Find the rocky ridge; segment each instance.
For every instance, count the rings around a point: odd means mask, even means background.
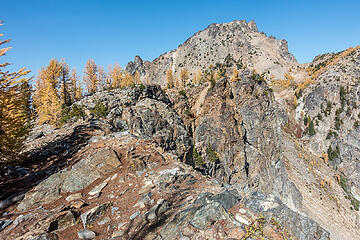
[[[138,71],[144,84],[148,82],[166,87],[166,70],[171,69],[175,78],[180,78],[180,70],[184,68],[188,70],[190,74],[190,82],[197,70],[207,71],[210,65],[214,66],[225,61],[229,64],[235,64],[239,69],[245,67],[260,73],[264,72],[278,79],[282,78],[289,68],[297,66],[296,58],[288,51],[288,44],[286,40],[279,40],[272,36],[268,37],[263,32],[259,32],[254,21],[249,22],[236,20],[229,23],[215,24],[211,24],[205,29],[196,33],[177,48],[158,57],[151,62],[142,60],[140,56],[136,56],[134,62],[129,62],[125,69],[128,72],[133,75]]]
[[[0,238],[13,239],[276,239],[360,239],[358,204],[359,199],[357,118],[358,112],[359,48],[351,48],[341,53],[319,55],[312,63],[301,65],[288,52],[286,42],[259,33],[254,22],[235,21],[227,24],[214,24],[190,38],[176,50],[161,56],[150,63],[138,57],[126,69],[131,73],[140,72],[143,83],[151,75],[152,84],[100,92],[85,98],[71,106],[79,115],[71,116],[63,127],[56,129],[46,125],[36,127],[26,143],[27,163],[21,167],[8,167],[7,182],[0,182],[1,198]],[[170,67],[186,67],[190,69],[225,62],[230,53],[232,65],[241,64],[238,78],[222,77],[213,84],[209,82],[189,85],[181,89],[163,89],[154,83],[166,86],[164,71]],[[274,88],[271,75],[281,78],[290,73],[295,77],[288,87]],[[191,47],[199,47],[200,41],[210,58],[199,59],[203,51],[197,48],[189,54]],[[176,66],[181,59],[187,59],[186,66]],[[197,65],[191,62],[198,54]]]

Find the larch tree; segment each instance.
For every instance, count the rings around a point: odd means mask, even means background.
[[[75,68],[73,69],[72,69],[70,78],[71,82],[71,94],[72,100],[73,102],[78,100],[81,99],[82,95],[82,90],[81,86],[80,79]]]
[[[39,124],[48,123],[53,125],[57,125],[60,117],[62,108],[65,104],[65,99],[71,96],[68,92],[69,85],[68,87],[69,81],[64,69],[64,64],[59,62],[55,59],[52,59],[47,67],[43,67],[39,72],[36,83],[36,90],[34,94],[34,102],[39,119]],[[66,79],[64,79],[64,86],[62,83],[64,75]]]
[[[173,71],[169,68],[166,72],[166,76],[167,88],[169,89],[174,87],[174,82]]]
[[[122,87],[134,86],[135,84],[134,79],[129,72],[125,71],[124,73],[124,77],[120,84],[120,87],[124,88]]]
[[[202,78],[202,73],[201,69],[198,69],[194,74],[194,82],[195,84],[199,84],[201,82]]]
[[[233,70],[233,74],[231,79],[232,81],[236,81],[237,80],[239,75],[239,72],[236,66],[235,68],[234,66]]]
[[[30,128],[29,117],[29,111],[28,106],[30,99],[25,98],[29,98],[28,91],[31,91],[29,83],[30,79],[25,77],[30,71],[28,71],[23,68],[16,72],[9,72],[4,69],[10,64],[5,62],[6,63],[0,63],[0,173],[2,170],[4,165],[14,162],[20,159],[20,155],[19,152]],[[4,48],[0,48],[0,57],[5,55],[10,48],[9,46]],[[9,40],[0,40],[0,46],[9,42]],[[2,21],[0,21],[0,26],[2,25]],[[0,36],[4,36],[1,33]]]
[[[105,71],[103,67],[101,66],[99,66],[98,69],[98,75],[99,87],[102,92],[104,90],[107,89],[107,76]]]
[[[123,79],[123,72],[120,66],[116,63],[113,68],[110,64],[108,71],[109,78],[111,82],[111,87],[114,88],[119,88]]]
[[[188,82],[189,76],[189,72],[186,68],[182,68],[180,71],[180,79],[183,86],[184,88],[186,85],[187,80]]]
[[[140,75],[141,74],[137,71],[136,70],[134,77],[134,83],[137,85],[141,84]]]
[[[91,94],[97,92],[99,83],[98,74],[98,67],[92,59],[89,59],[86,64],[84,72],[85,73],[84,80],[85,83],[87,88],[87,92]]]

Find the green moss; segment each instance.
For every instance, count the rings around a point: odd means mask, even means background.
[[[100,118],[104,118],[108,114],[108,110],[106,106],[101,102],[97,102],[94,108],[89,111],[94,115],[94,117]]]

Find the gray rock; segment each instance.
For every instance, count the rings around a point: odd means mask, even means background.
[[[101,192],[103,188],[105,188],[107,184],[107,182],[104,182],[99,185],[93,188],[89,193],[89,195],[95,195]]]
[[[97,223],[99,225],[103,225],[110,221],[110,218],[107,217]]]
[[[8,219],[4,220],[0,220],[0,232],[3,230],[13,222],[11,219]]]
[[[59,238],[57,234],[55,233],[44,233],[30,240],[58,240]]]
[[[216,222],[226,214],[225,210],[219,202],[214,202],[205,205],[198,209],[192,218],[189,223],[194,227],[198,229],[203,230],[207,228],[211,222]]]
[[[140,211],[138,211],[136,212],[130,216],[130,220],[132,220],[136,218],[136,217],[140,215]]]
[[[35,140],[44,136],[44,134],[41,130],[40,132],[36,132],[28,137],[26,140],[26,141],[30,142]]]
[[[291,235],[300,240],[314,239],[323,240],[328,240],[330,235],[330,234],[317,223],[313,220],[307,217],[295,212],[282,203],[279,198],[272,196],[267,196],[260,192],[254,192],[243,200],[245,206],[259,214],[263,214],[266,218],[270,219],[273,217],[279,221],[281,225],[287,228]]]
[[[93,223],[100,217],[104,214],[110,205],[109,203],[105,203],[105,204],[100,205],[91,209],[84,213],[80,215],[80,219],[82,220],[83,226],[85,228]]]
[[[112,215],[114,215],[114,213],[118,210],[120,209],[117,207],[112,207],[111,210]]]
[[[87,229],[83,229],[85,230],[81,230],[78,232],[78,236],[80,239],[87,240],[94,239],[96,237],[96,233]]]
[[[74,192],[82,189],[86,187],[92,183],[92,182],[106,174],[111,172],[121,165],[121,163],[117,155],[113,150],[109,149],[101,149],[90,157],[81,161],[73,166],[68,177],[64,181],[62,187],[62,191],[67,192]]]

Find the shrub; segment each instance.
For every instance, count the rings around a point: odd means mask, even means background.
[[[187,96],[185,90],[180,90],[179,93],[179,95],[184,96],[182,97],[187,98]]]
[[[310,136],[316,135],[315,134],[314,124],[312,120],[310,120],[309,127],[309,131],[308,131]]]
[[[106,106],[101,102],[97,102],[94,108],[89,111],[94,115],[94,117],[100,118],[104,118],[108,114],[108,110]]]
[[[193,158],[195,165],[199,166],[203,166],[205,165],[205,161],[204,160],[201,156],[197,151],[194,145],[193,150]]]
[[[335,146],[337,147],[333,150],[331,146],[332,145],[330,145],[327,151],[328,157],[330,162],[331,161],[332,161],[339,157],[340,153],[339,146]]]
[[[208,146],[206,150],[207,156],[208,161],[213,162],[217,162],[219,159],[218,153],[213,149],[210,143],[209,141]]]
[[[72,107],[72,108],[67,107],[63,109],[60,120],[60,124],[64,124],[71,121],[76,121],[81,118],[83,119],[85,116],[85,114],[83,110],[82,106],[78,106],[74,104]]]

